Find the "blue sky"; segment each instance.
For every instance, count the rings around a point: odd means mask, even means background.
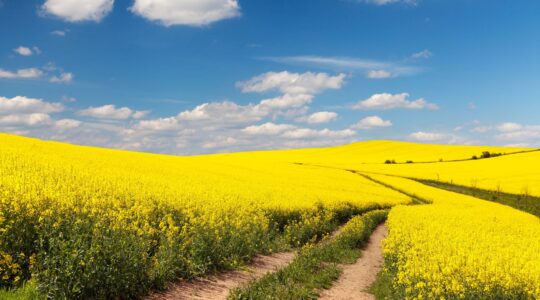
[[[540,1],[322,0],[132,0],[128,1],[100,0],[0,0],[0,131],[75,143],[163,153],[185,154],[334,145],[369,139],[392,139],[439,143],[540,146]]]

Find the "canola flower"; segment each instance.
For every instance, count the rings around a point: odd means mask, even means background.
[[[32,277],[42,293],[51,298],[98,298],[135,297],[178,277],[187,278],[204,274],[216,269],[232,268],[263,251],[271,251],[274,239],[279,236],[294,246],[302,244],[317,236],[322,236],[355,214],[411,202],[408,197],[352,174],[338,170],[296,165],[280,157],[269,159],[255,155],[219,155],[192,157],[169,156],[78,146],[0,134],[0,288],[11,288]]]
[[[388,218],[389,235],[384,243],[384,253],[387,271],[394,276],[394,289],[406,299],[537,299],[540,295],[540,220],[536,217],[509,207],[467,196],[430,187],[408,179],[381,175],[370,175],[375,179],[431,202],[427,205],[393,207]]]

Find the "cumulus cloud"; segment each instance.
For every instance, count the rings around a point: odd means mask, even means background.
[[[127,107],[116,108],[116,106],[111,104],[98,107],[90,107],[79,111],[78,114],[84,116],[101,119],[122,120],[133,118],[141,118],[145,116],[148,112],[140,111],[135,111]]]
[[[388,71],[384,70],[371,70],[367,73],[367,77],[371,79],[381,79],[393,77],[392,73]]]
[[[47,0],[42,6],[42,11],[46,14],[55,16],[69,22],[92,21],[98,22],[111,12],[113,8],[114,0],[83,0],[85,1],[77,0]]]
[[[384,120],[378,116],[369,116],[362,119],[358,122],[355,124],[351,126],[351,128],[356,129],[370,129],[379,127],[388,127],[392,126],[392,122],[388,120]]]
[[[338,115],[338,114],[334,112],[320,111],[322,112],[317,112],[312,114],[305,118],[305,122],[309,124],[316,124],[327,123],[337,119]],[[302,121],[304,120],[299,120]]]
[[[36,68],[27,68],[25,69],[21,69],[14,71],[10,71],[2,69],[0,69],[0,79],[35,79],[40,77],[43,76],[43,71],[40,70]]]
[[[44,113],[49,113],[60,112],[64,110],[64,106],[60,103],[54,103],[46,102],[41,99],[30,98],[22,96],[17,96],[12,98],[0,97],[0,115],[19,114]]]
[[[417,132],[412,133],[408,136],[415,141],[428,142],[432,142],[444,140],[446,137],[446,135],[440,133],[430,132],[419,131]]]
[[[314,96],[307,94],[285,94],[280,96],[263,100],[259,103],[261,107],[273,108],[279,108],[300,107],[310,103],[314,97]]]
[[[300,73],[281,72],[269,72],[255,77],[247,81],[239,82],[236,85],[245,93],[253,92],[260,93],[275,90],[279,91],[285,94],[315,94],[327,89],[338,89],[342,87],[345,81],[346,74],[340,74],[333,76],[326,73],[316,73],[308,72],[300,74]]]
[[[76,128],[80,126],[82,122],[78,120],[70,119],[63,119],[55,121],[55,127],[61,130],[71,129]]]
[[[379,94],[375,94],[367,99],[360,101],[353,106],[353,109],[365,109],[379,110],[400,109],[398,108],[407,109],[425,109],[434,110],[438,109],[438,105],[428,102],[422,98],[415,100],[408,100],[410,94],[406,93],[394,94],[384,93]]]
[[[136,0],[130,9],[132,12],[151,21],[157,22],[165,26],[179,25],[198,26],[204,26],[222,20],[240,16],[240,7],[237,0]]]
[[[64,72],[57,76],[52,76],[49,80],[50,82],[55,83],[63,83],[65,84],[70,83],[72,82],[74,77],[72,73],[68,72]]]
[[[37,126],[51,123],[51,119],[48,114],[40,113],[31,113],[33,114],[28,114],[10,115],[0,116],[0,125],[7,126]]]
[[[249,126],[243,129],[241,131],[250,135],[277,135],[289,130],[296,128],[296,126],[287,124],[275,124],[271,122],[269,122],[259,125],[255,125]]]
[[[497,139],[507,142],[511,142],[532,145],[536,145],[540,144],[540,125],[527,125],[511,122],[507,122],[499,124],[494,128],[499,132],[496,136]]]

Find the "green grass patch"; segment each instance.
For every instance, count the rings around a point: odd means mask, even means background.
[[[26,282],[20,287],[8,290],[0,290],[0,299],[5,300],[36,300],[47,299],[39,293],[35,282],[31,280]]]
[[[333,239],[326,239],[315,245],[311,244],[305,245],[291,264],[274,273],[270,273],[255,281],[232,291],[228,299],[317,299],[320,289],[329,288],[334,281],[338,279],[342,271],[338,264],[353,263],[357,260],[360,254],[358,248],[364,246],[371,234],[378,225],[385,221],[387,214],[387,210],[376,210],[352,218],[342,229],[341,233]]]
[[[478,198],[499,203],[505,205],[510,206],[514,208],[534,215],[540,218],[540,197],[536,197],[528,195],[522,195],[506,193],[498,191],[491,191],[477,188],[469,187],[442,182],[431,180],[425,180],[415,179],[417,181],[427,185],[446,190],[472,196]]]

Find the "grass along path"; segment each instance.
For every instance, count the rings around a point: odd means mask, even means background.
[[[167,291],[159,293],[157,292],[152,294],[145,299],[150,300],[195,299],[206,299],[210,300],[227,299],[230,290],[250,281],[255,280],[263,276],[269,272],[272,272],[289,264],[295,258],[295,252],[283,252],[270,255],[260,255],[254,258],[252,263],[248,267],[243,270],[234,270],[203,278],[198,278],[191,281],[182,281],[170,287]]]
[[[287,266],[276,272],[267,274],[261,278],[231,292],[229,299],[317,299],[321,290],[332,286],[333,282],[339,278],[342,271],[341,265],[347,263],[352,264],[357,261],[360,254],[359,248],[365,245],[372,233],[379,224],[383,223],[386,218],[388,211],[384,210],[376,210],[354,217],[344,226],[339,235],[324,241],[316,245],[309,245],[304,247],[296,258]]]
[[[353,299],[357,300],[370,299],[375,299],[375,296],[366,290],[375,282],[377,275],[382,270],[383,260],[381,244],[386,235],[387,231],[387,227],[383,224],[378,226],[371,236],[365,249],[362,251],[361,256],[354,264],[348,265],[342,265],[343,273],[339,279],[330,289],[323,292],[318,299],[329,300],[333,299],[340,300],[344,300]]]

